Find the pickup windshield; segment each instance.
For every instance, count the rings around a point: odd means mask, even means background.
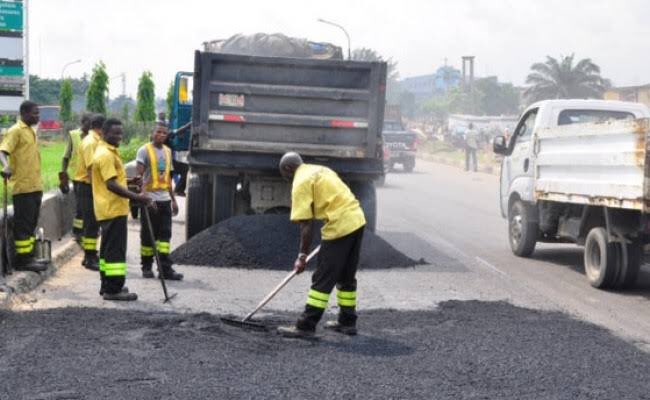
[[[558,119],[558,125],[565,125],[585,123],[601,123],[612,120],[620,120],[633,119],[636,117],[631,113],[622,111],[600,110],[564,110],[560,112]]]
[[[404,130],[401,123],[397,121],[384,121],[383,126],[384,130],[389,131],[400,131]]]

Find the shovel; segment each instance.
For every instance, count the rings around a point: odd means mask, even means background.
[[[3,221],[2,244],[2,248],[3,252],[2,256],[4,257],[2,265],[2,275],[5,276],[10,274],[13,272],[12,263],[12,255],[10,251],[9,245],[8,216],[8,179],[4,176],[3,211]]]
[[[166,303],[176,296],[176,292],[170,296],[168,293],[166,283],[164,276],[163,270],[155,240],[154,233],[147,205],[142,205],[142,215],[145,219],[147,228],[154,253],[154,257],[157,265],[159,278],[163,289],[164,297],[163,303]]]
[[[294,269],[256,306],[257,307],[241,320],[232,318],[224,317],[220,319],[227,324],[244,328],[249,328],[267,331],[267,327],[265,325],[251,321],[251,318],[261,309],[285,286],[297,275],[297,271]],[[306,265],[315,256],[317,255],[320,249],[320,244],[308,255],[305,261]]]

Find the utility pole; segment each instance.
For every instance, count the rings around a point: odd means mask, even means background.
[[[351,46],[350,37],[346,29],[342,26],[340,24],[319,18],[317,21],[326,24],[334,26],[342,30],[345,35],[347,39],[348,45],[348,60],[351,60]]]

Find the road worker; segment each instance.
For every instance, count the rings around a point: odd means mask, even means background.
[[[357,282],[355,278],[366,219],[359,203],[348,187],[335,172],[325,166],[305,164],[298,153],[290,152],[282,156],[279,167],[283,178],[292,180],[290,220],[300,225],[300,251],[293,265],[298,274],[304,271],[313,236],[313,220],[322,220],[324,224],[321,231],[322,240],[316,268],[312,276],[312,284],[308,294],[305,310],[293,326],[279,327],[277,331],[286,337],[306,338],[314,335],[316,326],[326,309],[331,291],[336,285],[339,310],[338,320],[326,322],[325,328],[349,335],[356,335],[356,296]]]
[[[81,116],[81,124],[79,128],[74,130],[69,131],[66,137],[66,146],[62,161],[62,168],[59,174],[60,186],[67,189],[69,178],[68,169],[72,169],[73,179],[73,190],[75,198],[76,207],[73,222],[73,234],[78,244],[82,245],[81,239],[83,231],[83,201],[80,194],[80,187],[87,172],[79,173],[78,169],[79,160],[81,159],[80,148],[81,141],[86,137],[90,129],[91,115],[86,113]]]
[[[104,121],[102,129],[104,139],[99,142],[91,163],[92,188],[95,217],[101,226],[102,236],[99,258],[99,265],[101,285],[100,292],[104,300],[129,301],[137,300],[137,295],[128,291],[124,285],[126,276],[127,226],[127,216],[130,210],[129,200],[140,203],[151,205],[151,201],[146,194],[135,193],[128,190],[126,174],[118,149],[123,136],[122,124],[118,119],[110,118]]]
[[[144,278],[154,278],[152,268],[155,245],[160,257],[161,267],[164,278],[170,280],[182,280],[183,275],[173,270],[170,255],[170,242],[172,231],[172,216],[178,215],[178,206],[172,188],[171,172],[173,159],[171,149],[164,144],[168,135],[168,129],[165,121],[159,121],[156,125],[152,134],[151,141],[138,149],[136,157],[137,167],[137,175],[142,177],[142,192],[152,199],[153,205],[149,210],[155,244],[151,240],[151,235],[145,217],[141,214],[141,254],[142,274]]]
[[[80,182],[79,186],[80,197],[82,201],[83,219],[83,231],[81,240],[84,251],[84,257],[82,264],[86,269],[97,271],[99,270],[99,259],[97,255],[97,245],[99,233],[99,225],[95,217],[92,184],[92,161],[97,146],[102,138],[102,126],[105,121],[105,117],[100,114],[94,114],[91,119],[90,126],[90,131],[81,142],[80,147],[80,156],[75,177]]]
[[[39,108],[36,103],[29,101],[23,101],[19,108],[20,118],[6,133],[0,145],[0,162],[2,166],[2,175],[9,183],[12,190],[14,213],[13,232],[16,256],[14,268],[18,270],[39,272],[47,270],[48,263],[42,260],[36,260],[34,256],[35,232],[40,213],[43,189],[40,166],[41,162],[36,132],[34,128],[39,122]]]

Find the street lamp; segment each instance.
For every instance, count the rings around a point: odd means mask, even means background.
[[[69,62],[63,66],[61,74],[61,80],[65,79],[64,78],[64,74],[67,67],[74,64],[80,63],[83,60],[79,59],[74,61]]]
[[[319,18],[317,21],[326,24],[331,25],[337,27],[343,31],[347,38],[348,46],[348,60],[352,59],[351,58],[351,52],[350,37],[348,33],[344,27],[339,24]]]

